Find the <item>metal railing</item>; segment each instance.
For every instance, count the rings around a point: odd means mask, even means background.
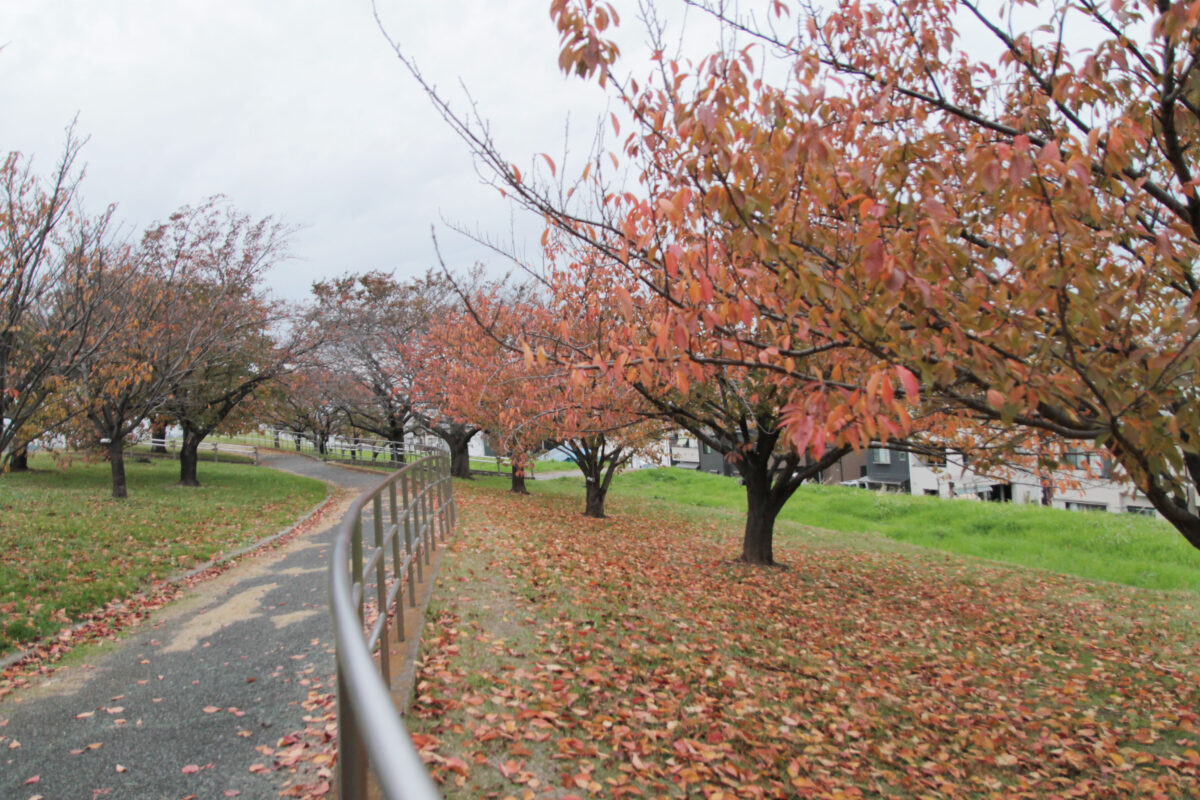
[[[240,434],[225,438],[242,442],[253,443],[261,447],[297,452],[326,461],[387,465],[404,463],[396,457],[401,454],[406,458],[420,457],[432,452],[445,452],[445,445],[434,437],[414,436],[406,443],[394,442],[389,440],[333,435],[327,438],[322,445],[311,434],[284,429],[272,429],[255,434]]]
[[[257,446],[212,440],[200,442],[197,449],[197,454],[212,454],[212,461],[219,461],[221,454],[238,456],[252,459],[255,464],[259,463]],[[137,455],[148,456],[162,456],[175,459],[179,459],[179,451],[182,447],[182,440],[175,438],[158,439],[153,438],[134,442],[131,445]],[[144,450],[147,445],[150,449]],[[162,448],[156,451],[155,447]]]
[[[392,667],[388,642],[393,628],[398,641],[405,641],[403,595],[406,587],[410,608],[416,605],[415,586],[430,563],[430,555],[451,531],[457,519],[447,454],[436,454],[407,465],[355,500],[340,525],[334,545],[330,574],[330,598],[337,653],[339,790],[342,800],[359,800],[366,797],[368,761],[385,799],[426,800],[440,797],[396,709],[391,694]]]

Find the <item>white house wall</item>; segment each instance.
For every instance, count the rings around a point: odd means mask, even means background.
[[[983,475],[963,466],[961,458],[950,454],[945,467],[933,468],[926,464],[916,455],[910,457],[910,478],[912,495],[936,494],[941,497],[975,498],[975,492],[999,483],[1011,483],[1013,503],[1041,503],[1042,489],[1036,477],[1026,472],[1016,472],[1006,479]],[[1130,485],[1106,479],[1090,478],[1082,471],[1061,471],[1054,474],[1056,484],[1052,497],[1052,507],[1064,509],[1076,503],[1100,506],[1113,513],[1126,513],[1133,509],[1151,509],[1151,503]],[[1063,488],[1066,483],[1076,483],[1077,487]]]

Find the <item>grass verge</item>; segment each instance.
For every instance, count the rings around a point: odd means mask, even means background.
[[[286,527],[325,496],[325,487],[319,481],[261,468],[229,464],[204,464],[201,471],[202,488],[177,487],[178,466],[174,461],[126,462],[130,498],[113,501],[108,464],[77,462],[61,468],[48,459],[34,459],[32,472],[0,475],[0,656],[16,647],[49,634],[113,600],[123,598],[157,578],[166,577]]]
[[[734,515],[681,513],[681,506],[659,502],[614,503],[610,520],[583,519],[577,489],[560,498],[543,489],[532,497],[515,497],[483,480],[458,488],[463,523],[435,590],[409,724],[446,797],[593,797],[1189,797],[1200,779],[1200,693],[1198,615],[1187,603],[1162,603],[1162,595],[939,554],[866,534],[827,534],[783,521],[778,552],[788,568],[751,568],[734,562],[741,522]]]

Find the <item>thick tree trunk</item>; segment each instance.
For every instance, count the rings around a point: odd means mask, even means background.
[[[605,518],[605,504],[607,492],[607,487],[601,485],[597,479],[591,476],[587,476],[585,481],[586,489],[585,508],[584,515],[593,518]]]
[[[152,454],[166,454],[168,451],[165,442],[167,431],[167,417],[163,416],[157,416],[151,419],[150,426],[151,436],[152,440],[157,440],[152,444],[151,451]]]
[[[127,497],[127,485],[123,453],[123,440],[115,439],[108,444],[108,456],[112,478],[112,497],[116,499],[122,499]]]
[[[514,461],[512,465],[511,474],[511,487],[510,491],[513,493],[528,495],[529,493],[526,485],[525,470]]]
[[[451,477],[466,479],[471,479],[469,455],[469,443],[475,432],[468,433],[462,431],[447,434],[442,432],[441,438],[446,442],[450,452],[451,462]]]
[[[407,462],[403,426],[391,428],[387,434],[387,438],[389,442],[390,458],[393,463],[402,464]]]
[[[179,485],[189,487],[199,487],[197,468],[199,459],[198,454],[198,448],[203,438],[197,431],[190,429],[185,425],[183,429],[184,434],[180,449],[180,476]]]
[[[775,521],[782,506],[781,502],[772,494],[770,474],[764,469],[748,469],[743,475],[746,484],[747,500],[747,515],[745,525],[741,560],[749,564],[764,565],[771,565],[775,563],[773,556],[773,537]]]
[[[11,453],[8,467],[10,472],[23,472],[28,471],[28,452],[27,445],[23,445]]]

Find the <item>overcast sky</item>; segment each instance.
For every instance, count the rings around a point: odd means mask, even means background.
[[[505,235],[510,214],[494,190],[482,186],[464,146],[451,134],[397,61],[365,0],[215,0],[183,3],[167,0],[5,0],[0,5],[0,150],[33,155],[39,172],[48,173],[63,148],[65,127],[78,115],[77,132],[90,138],[81,155],[88,168],[82,191],[91,210],[118,203],[117,217],[132,235],[181,206],[220,193],[254,217],[273,215],[303,228],[293,239],[294,260],[276,269],[270,284],[285,298],[301,299],[313,280],[350,271],[395,270],[403,277],[419,274],[436,262],[428,230],[443,217]],[[523,166],[536,152],[562,152],[564,117],[571,112],[574,126],[590,128],[605,106],[597,87],[561,76],[557,68],[557,35],[548,17],[549,0],[438,0],[379,0],[387,30],[417,59],[426,75],[460,101],[459,79],[468,86],[504,148]],[[469,242],[446,231],[438,235],[451,266],[464,269],[476,260],[497,260]]]

